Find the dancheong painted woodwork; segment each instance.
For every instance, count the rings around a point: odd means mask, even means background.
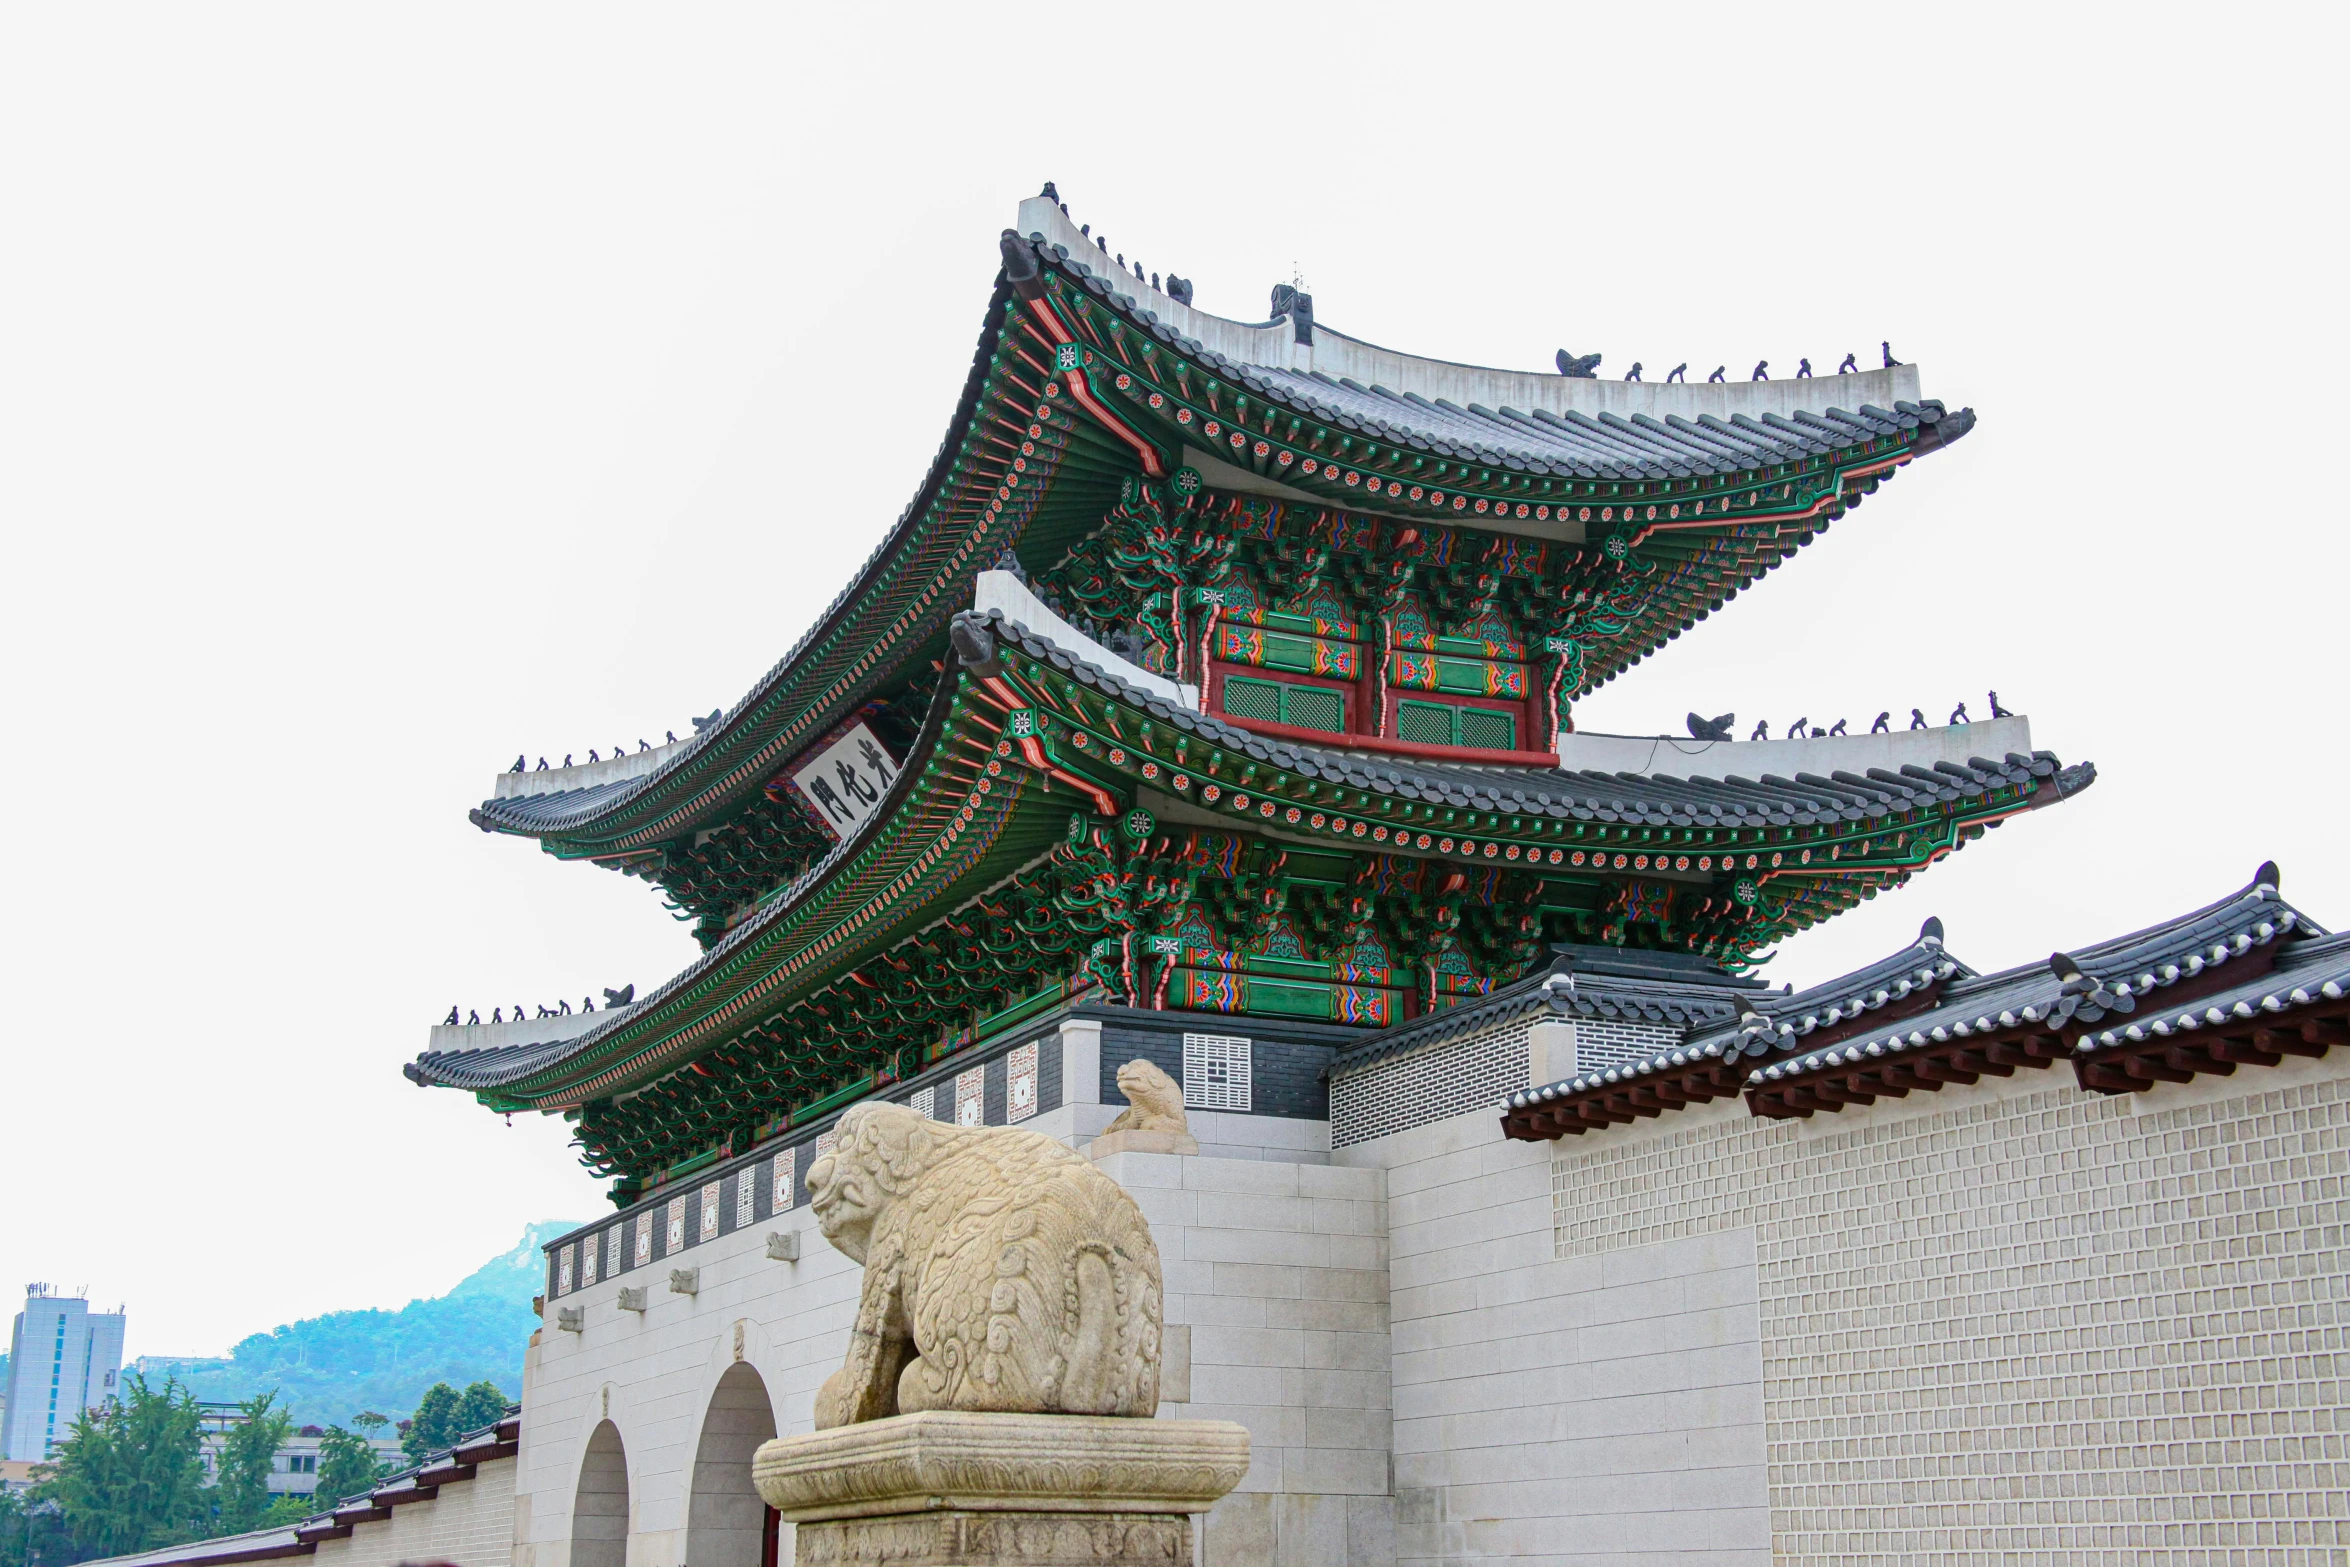
[[[1408,359],[1334,333],[1300,308],[1263,327],[1211,318],[1111,268],[1048,202],[1029,201],[1010,232],[972,369],[939,457],[879,550],[804,639],[730,711],[640,777],[573,787],[556,777],[477,807],[474,822],[652,882],[705,948],[699,961],[640,1001],[565,1039],[429,1052],[408,1069],[417,1082],[469,1089],[491,1108],[570,1114],[588,1163],[630,1193],[725,1157],[1086,996],[1125,1005],[1380,1030],[1488,996],[1542,966],[1560,942],[1689,953],[1743,973],[1778,940],[1905,879],[2010,817],[2076,793],[2093,775],[2040,752],[1755,780],[1576,770],[1560,761],[1576,700],[1708,617],[1918,458],[1966,434],[1974,415],[1907,395],[1912,368],[1834,381],[1765,388],[1619,388]],[[1035,611],[973,610],[990,581]]]

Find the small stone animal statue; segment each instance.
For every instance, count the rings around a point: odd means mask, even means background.
[[[1049,1137],[1019,1128],[967,1128],[938,1123],[902,1105],[869,1102],[843,1116],[835,1149],[813,1165],[807,1180],[819,1226],[831,1245],[865,1267],[846,1362],[822,1385],[814,1421],[819,1430],[925,1410],[1151,1416],[1158,1406],[1163,1301],[1160,1261],[1145,1218],[1123,1189],[1083,1158]]]
[[[1181,1087],[1159,1067],[1145,1059],[1136,1059],[1119,1068],[1116,1080],[1129,1105],[1110,1124],[1106,1132],[1135,1131],[1188,1133],[1189,1127]]]
[[[1129,1104],[1087,1148],[1087,1157],[1098,1160],[1119,1152],[1188,1155],[1199,1154],[1199,1144],[1190,1131],[1181,1087],[1164,1071],[1146,1059],[1134,1059],[1118,1069],[1117,1084]]]

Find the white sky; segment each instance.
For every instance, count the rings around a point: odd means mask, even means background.
[[[2097,761],[2100,784],[1791,945],[1770,973],[1805,983],[1882,952],[1939,912],[1960,956],[1991,966],[2112,934],[2236,888],[2267,855],[2319,920],[2350,921],[2350,851],[2336,825],[2343,442],[2323,390],[2344,374],[2339,94],[2337,12],[2159,8],[1469,7],[950,9],[867,20],[855,8],[155,7],[15,5],[0,11],[0,514],[6,543],[7,1022],[0,1038],[1,1280],[47,1279],[130,1304],[132,1353],[205,1352],[297,1315],[437,1293],[538,1219],[604,1211],[554,1120],[499,1118],[399,1076],[440,1014],[663,980],[695,951],[644,885],[478,834],[464,816],[510,759],[652,738],[742,694],[830,599],[910,496],[960,390],[1013,207],[1046,179],[1129,259],[1194,278],[1203,308],[1252,320],[1296,267],[1328,325],[1402,350],[1541,369],[1560,345],[1661,371],[1895,351],[1983,421],[1733,606],[1585,706],[1585,728],[1676,730],[1685,711],[1855,721],[1999,693],[2063,759]]]

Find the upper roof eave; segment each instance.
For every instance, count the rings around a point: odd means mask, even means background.
[[[1822,408],[1819,392],[1830,380],[1698,383],[1604,381],[1476,366],[1397,353],[1315,323],[1300,365],[1289,319],[1258,325],[1229,321],[1184,304],[1113,268],[1052,202],[1033,197],[1021,206],[1020,223],[1040,261],[1174,345],[1295,409],[1351,427],[1370,417],[1383,439],[1438,455],[1474,456],[1506,471],[1643,479],[1741,471],[1827,449],[1817,435],[1787,421],[1850,431],[1853,443],[1877,434],[1910,433],[1914,452],[1957,438],[1974,419],[1919,396],[1916,366],[1906,365],[1836,379],[1835,405]],[[858,609],[922,514],[938,499],[981,394],[1011,292],[999,271],[974,363],[940,449],[915,496],[848,586],[743,699],[645,776],[595,788],[487,800],[468,814],[481,829],[566,843],[584,857],[619,848],[655,829],[669,836],[692,830],[764,784],[784,758],[761,758],[783,724],[767,709],[809,652]],[[1719,431],[1721,438],[1674,461],[1597,462],[1491,444],[1484,438],[1532,431],[1547,425]],[[1385,416],[1408,409],[1441,416],[1442,428],[1424,429]]]

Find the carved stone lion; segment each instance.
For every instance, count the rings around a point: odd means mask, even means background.
[[[815,1162],[806,1178],[819,1226],[832,1246],[864,1265],[863,1286],[845,1363],[824,1383],[815,1408],[818,1430],[929,1410],[1151,1416],[1158,1405],[1162,1311],[1161,1265],[1145,1219],[1124,1190],[1071,1150],[1044,1135],[1016,1128],[966,1128],[936,1122],[902,1105],[868,1103],[842,1117],[835,1150]]]

